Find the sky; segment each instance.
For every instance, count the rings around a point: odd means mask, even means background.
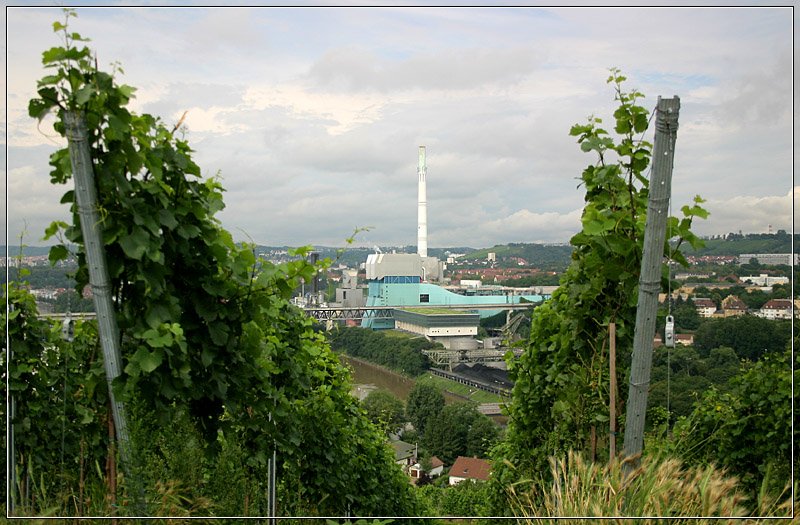
[[[699,235],[791,231],[793,212],[793,13],[791,8],[477,7],[325,7],[263,8],[153,7],[127,2],[134,7],[89,7],[80,3],[69,27],[89,39],[102,69],[117,61],[125,71],[119,81],[138,88],[130,109],[160,117],[174,125],[185,111],[184,132],[205,177],[221,176],[226,206],[217,216],[235,238],[265,245],[343,245],[356,228],[370,228],[355,237],[358,247],[416,245],[418,146],[427,149],[428,246],[482,248],[509,242],[567,242],[579,229],[585,191],[579,185],[580,172],[597,159],[582,151],[568,130],[594,114],[613,129],[614,89],[606,81],[611,67],[619,67],[629,79],[624,85],[646,94],[641,104],[652,112],[659,97],[680,96],[681,104],[672,183],[672,209],[674,214],[700,194],[711,217],[694,223]],[[48,155],[67,144],[52,128],[52,118],[39,123],[27,115],[27,101],[35,96],[36,81],[46,74],[41,64],[42,51],[61,44],[51,25],[64,17],[59,6],[6,8],[6,59],[5,150],[8,244],[44,245],[44,230],[52,220],[69,220],[68,206],[58,203],[68,187],[50,184]],[[644,138],[653,141],[653,126]]]

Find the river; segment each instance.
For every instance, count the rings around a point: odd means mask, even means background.
[[[341,354],[339,354],[340,360],[352,370],[352,380],[354,384],[353,394],[360,400],[367,396],[372,391],[378,389],[388,391],[405,402],[415,383],[413,379],[369,362]],[[446,404],[465,401],[464,398],[445,391],[444,395]],[[489,418],[501,426],[505,426],[508,420],[507,416],[499,415],[493,415]]]
[[[376,389],[388,391],[405,402],[415,383],[414,379],[366,361],[341,354],[339,354],[340,359],[353,371],[354,394],[362,400],[369,392]],[[462,398],[448,392],[444,392],[446,404],[464,400]]]

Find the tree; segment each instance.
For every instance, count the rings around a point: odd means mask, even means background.
[[[387,432],[395,431],[403,424],[405,417],[405,411],[402,401],[387,391],[377,390],[370,393],[362,402],[362,406],[365,410],[369,419],[377,426]]]
[[[752,494],[756,494],[766,477],[769,491],[778,494],[790,480],[792,437],[792,399],[791,392],[792,378],[791,353],[788,348],[783,352],[768,355],[754,364],[746,364],[732,381],[733,390],[724,393],[715,388],[709,389],[695,405],[691,415],[675,424],[673,450],[688,462],[705,464],[712,462],[724,467],[739,477]]]
[[[672,311],[676,325],[681,329],[686,330],[696,330],[700,324],[700,317],[694,304],[691,300],[675,306]]]
[[[771,320],[750,315],[744,316],[710,319],[702,323],[696,331],[694,339],[694,344],[702,356],[708,356],[713,349],[725,346],[733,349],[739,357],[753,361],[757,360],[766,353],[781,352],[791,338],[790,320]]]
[[[477,407],[472,403],[454,403],[443,408],[439,415],[429,421],[423,443],[427,451],[432,455],[436,455],[446,463],[452,462],[459,456],[470,456],[483,457],[495,443],[499,434],[499,429],[488,417],[478,412]]]
[[[331,346],[334,350],[383,366],[412,377],[420,375],[430,367],[430,360],[421,352],[424,349],[440,347],[440,343],[434,343],[422,338],[410,338],[391,337],[384,333],[361,327],[338,327],[328,333]]]
[[[428,420],[422,444],[431,455],[436,455],[447,464],[452,463],[458,456],[465,455],[467,450],[467,439],[470,428],[477,415],[474,406],[468,403],[456,403],[445,406],[437,416]]]
[[[445,405],[444,396],[440,389],[433,384],[422,381],[417,381],[409,393],[406,403],[407,416],[420,436],[424,438],[429,422],[440,414]]]
[[[624,378],[632,347],[649,184],[644,172],[649,164],[652,145],[638,138],[648,127],[648,111],[637,103],[644,96],[637,91],[624,91],[622,85],[626,78],[615,68],[607,80],[614,86],[619,105],[614,114],[614,130],[619,137],[616,142],[602,126],[602,120],[592,115],[587,124],[573,126],[569,133],[577,138],[583,152],[595,152],[598,160],[583,171],[580,182],[585,188],[585,204],[582,216],[582,230],[569,241],[574,247],[572,261],[552,298],[533,312],[530,338],[521,358],[509,360],[509,376],[515,381],[504,457],[495,461],[496,479],[515,479],[538,476],[547,472],[547,456],[562,453],[571,448],[588,450],[597,431],[608,427],[608,357],[607,325],[615,322],[619,375]],[[675,249],[665,242],[664,255],[685,266],[687,262],[679,250],[684,240],[696,248],[702,243],[690,230],[693,218],[708,216],[697,196],[692,206],[683,206],[683,218],[668,217],[667,240],[680,237]],[[626,397],[626,381],[621,380],[618,400]],[[670,276],[664,265],[663,282]],[[508,461],[515,466],[513,473],[508,466]]]
[[[713,385],[724,385],[739,372],[740,360],[735,351],[729,347],[719,347],[711,350],[708,360],[708,371],[707,376]]]
[[[484,458],[487,457],[491,449],[497,442],[500,436],[500,430],[496,424],[488,417],[480,413],[473,421],[468,431],[467,438],[465,455]]]

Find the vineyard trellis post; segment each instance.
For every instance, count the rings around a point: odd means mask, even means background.
[[[660,287],[669,202],[671,194],[671,181],[680,105],[680,98],[676,96],[670,99],[659,98],[657,104],[652,173],[649,188],[648,203],[639,286],[633,351],[630,376],[623,449],[624,457],[634,459],[625,463],[626,472],[632,471],[638,464],[637,456],[642,452],[645,420],[652,361],[653,345]]]
[[[102,240],[101,222],[97,212],[97,198],[90,150],[87,138],[87,129],[84,115],[78,111],[64,111],[63,115],[71,165],[75,183],[75,197],[80,223],[94,304],[97,316],[98,328],[110,401],[122,467],[126,473],[130,475],[130,440],[123,402],[117,400],[111,383],[121,374],[121,354],[119,346],[119,331],[113,306],[111,284],[106,263]]]

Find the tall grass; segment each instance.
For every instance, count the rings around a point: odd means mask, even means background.
[[[664,518],[670,518],[669,522],[696,525],[726,523],[765,523],[764,519],[746,517],[754,514],[746,505],[747,499],[737,487],[738,481],[712,466],[684,468],[678,459],[645,457],[627,476],[624,472],[625,462],[616,461],[603,465],[589,462],[570,450],[566,460],[550,458],[551,482],[541,482],[519,494],[511,487],[512,511],[524,523],[540,525],[554,523],[555,519],[546,517],[571,517],[570,523],[583,524],[596,523],[599,517],[614,518],[620,523],[626,518],[637,517],[636,523],[648,525],[664,522]],[[791,500],[780,503],[776,499],[760,498],[755,516],[791,516]]]

